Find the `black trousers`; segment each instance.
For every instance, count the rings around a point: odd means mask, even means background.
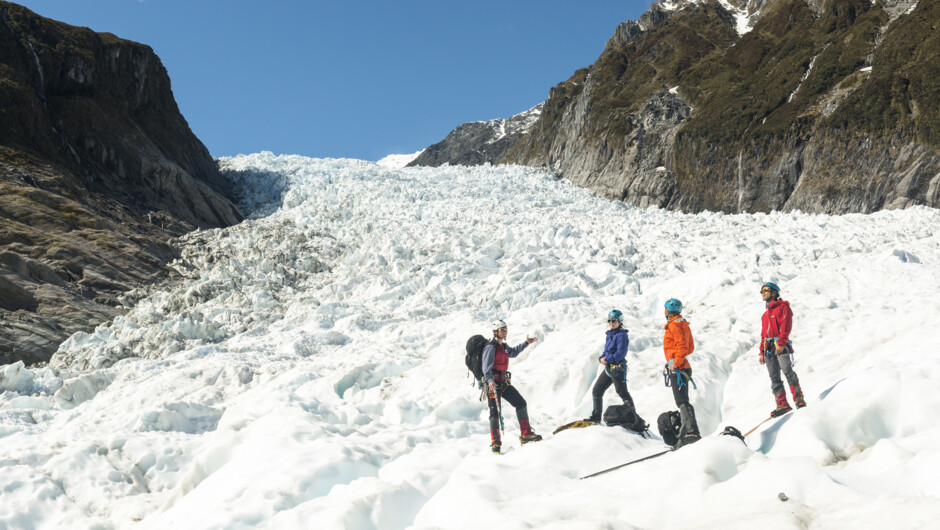
[[[680,388],[674,375],[670,375],[671,379],[670,383],[674,398],[677,406],[690,403],[688,395],[690,385],[688,382],[684,382],[683,386]],[[692,372],[691,368],[681,371],[685,373],[691,378]]]
[[[674,398],[680,414],[681,424],[679,436],[681,438],[688,434],[700,435],[695,416],[694,409],[690,403],[688,395],[689,393],[690,382],[683,378],[683,385],[680,387],[674,375],[670,375],[671,379],[671,386]],[[689,368],[680,371],[688,376],[689,380],[692,376],[692,370]]]
[[[491,434],[494,440],[498,440],[500,428],[500,411],[497,407],[498,401],[504,398],[508,402],[515,408],[517,418],[520,423],[528,420],[527,407],[527,403],[515,387],[510,385],[502,386],[501,382],[497,380],[497,389],[496,396],[490,396],[488,392],[489,419]]]
[[[599,421],[603,413],[603,397],[608,388],[613,385],[618,396],[622,399],[623,403],[634,407],[634,403],[631,396],[628,391],[625,376],[625,372],[617,377],[612,377],[606,370],[599,375],[592,390],[593,404],[593,409],[591,417]]]
[[[488,402],[490,414],[490,421],[494,420],[498,421],[499,417],[499,411],[497,407],[497,399],[505,399],[516,409],[517,417],[520,421],[528,419],[527,410],[527,403],[515,387],[509,386],[501,391],[497,387],[497,397],[488,396]]]

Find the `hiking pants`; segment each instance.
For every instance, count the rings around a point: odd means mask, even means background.
[[[676,404],[679,410],[681,425],[679,435],[680,441],[686,434],[700,434],[695,416],[694,409],[690,403],[688,397],[690,382],[684,382],[681,389],[673,374],[670,384]],[[693,371],[689,368],[679,371],[691,379]]]
[[[784,353],[779,354],[771,353],[765,353],[765,365],[770,375],[772,391],[775,395],[786,392],[781,376],[782,372],[790,386],[799,386],[798,376],[793,369],[793,361],[792,350],[788,345]]]
[[[497,409],[497,399],[505,398],[516,410],[517,419],[520,423],[528,420],[527,408],[527,404],[525,400],[517,390],[511,385],[501,389],[499,383],[497,383],[497,394],[495,398],[488,395],[487,399],[489,408],[489,418],[491,434],[494,436],[494,440],[498,440],[498,435],[500,428],[499,409]]]
[[[606,370],[599,375],[595,383],[592,391],[593,403],[593,409],[591,417],[600,421],[603,413],[603,397],[608,388],[613,385],[617,394],[622,400],[624,404],[628,404],[631,408],[635,408],[632,398],[628,391],[625,376],[625,370],[623,375],[619,377],[612,377]]]

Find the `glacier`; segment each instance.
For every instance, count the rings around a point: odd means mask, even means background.
[[[940,466],[940,363],[934,294],[940,291],[940,211],[923,207],[858,215],[676,213],[607,200],[538,169],[513,166],[407,168],[350,159],[312,159],[264,152],[219,161],[243,194],[240,206],[250,219],[231,228],[195,232],[177,240],[183,256],[172,264],[173,279],[129,297],[127,314],[64,342],[48,365],[0,367],[0,528],[675,528],[843,528],[926,527],[940,517],[940,491],[932,472]],[[672,297],[683,300],[697,346],[691,361],[698,389],[690,392],[704,440],[674,453],[584,481],[579,477],[660,451],[663,442],[606,426],[551,433],[557,425],[588,416],[609,309],[619,308],[630,331],[629,386],[640,415],[650,421],[675,406],[662,378],[662,303]],[[546,440],[520,447],[516,420],[507,412],[503,455],[490,454],[486,407],[463,364],[464,342],[498,317],[507,321],[512,345],[529,335],[541,339],[510,363],[514,383],[526,398],[533,426]],[[747,432],[773,409],[769,378],[757,359],[763,281],[776,281],[794,309],[793,347],[808,407],[765,424],[742,442],[718,433],[728,424]]]

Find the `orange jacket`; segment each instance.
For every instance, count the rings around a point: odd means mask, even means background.
[[[664,327],[665,333],[663,341],[664,352],[667,361],[675,360],[672,367],[679,370],[691,368],[685,357],[693,352],[694,348],[694,344],[690,328],[690,323],[679,315],[677,315],[669,320]]]

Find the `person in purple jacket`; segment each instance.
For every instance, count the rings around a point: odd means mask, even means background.
[[[623,326],[623,313],[615,308],[608,315],[609,328],[606,333],[606,339],[603,354],[599,357],[599,361],[604,367],[604,371],[597,379],[592,391],[593,403],[592,415],[586,420],[595,423],[600,423],[603,412],[603,395],[612,384],[618,395],[622,399],[624,404],[635,410],[634,403],[628,391],[626,379],[627,372],[626,357],[629,343],[628,332]]]

